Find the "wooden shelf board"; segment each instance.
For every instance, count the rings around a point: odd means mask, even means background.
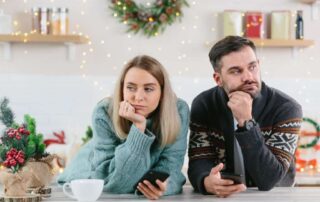
[[[250,40],[254,42],[257,47],[306,47],[314,45],[314,41],[312,40],[302,40],[290,39],[286,40],[282,39],[262,39],[250,38]]]
[[[0,42],[19,43],[74,43],[79,44],[88,43],[89,39],[83,36],[77,35],[46,35],[34,34],[22,35],[24,34],[18,35],[14,35],[9,34],[5,35],[0,35]]]

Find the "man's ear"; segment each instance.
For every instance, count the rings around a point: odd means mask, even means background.
[[[220,73],[216,72],[214,72],[213,77],[213,78],[215,81],[217,85],[221,87],[222,85],[222,81]]]

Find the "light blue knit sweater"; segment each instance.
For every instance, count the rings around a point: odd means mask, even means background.
[[[142,176],[149,170],[154,170],[166,172],[170,174],[165,195],[170,195],[180,193],[185,182],[185,178],[181,171],[187,146],[187,138],[189,119],[189,108],[185,101],[178,99],[177,104],[178,110],[181,120],[181,128],[180,133],[176,141],[171,145],[161,148],[157,143],[156,137],[150,130],[151,120],[147,120],[147,125],[146,134],[141,133],[133,124],[126,140],[122,140],[117,137],[114,130],[112,122],[108,114],[109,100],[104,100],[99,102],[93,113],[93,136],[92,140],[82,147],[78,153],[58,179],[59,183],[69,182],[74,179],[93,178],[105,179],[104,190],[113,193],[133,193],[137,190],[134,187]]]

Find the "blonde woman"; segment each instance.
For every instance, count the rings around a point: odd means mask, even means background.
[[[189,117],[189,107],[183,100],[176,98],[171,86],[167,73],[161,64],[155,59],[149,56],[142,55],[134,58],[125,66],[116,85],[113,98],[106,98],[98,104],[93,114],[93,139],[84,146],[59,178],[60,183],[82,178],[97,178],[105,180],[105,190],[114,193],[140,193],[149,199],[157,199],[163,195],[169,195],[181,193],[185,178],[181,172],[187,145],[187,137]],[[169,177],[166,181],[156,180],[156,186],[147,180],[139,181],[149,170],[169,173]]]

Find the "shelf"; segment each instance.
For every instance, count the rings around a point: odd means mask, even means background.
[[[297,47],[308,47],[314,45],[314,41],[312,40],[301,40],[291,39],[287,40],[277,39],[260,39],[250,38],[250,40],[254,42],[257,47],[288,47],[292,48]]]
[[[77,35],[46,35],[34,34],[30,34],[12,35],[9,34],[5,35],[0,35],[0,40],[1,42],[18,43],[28,43],[26,42],[35,43],[74,43],[79,44],[88,43],[89,40],[83,36]]]
[[[0,34],[0,45],[2,45],[4,49],[4,59],[9,60],[10,60],[11,56],[11,43],[56,43],[54,44],[62,43],[66,45],[67,47],[67,56],[68,60],[73,60],[75,57],[75,49],[74,44],[84,44],[89,42],[89,39],[86,37],[78,35],[51,35],[29,34],[22,34],[18,35],[6,34]]]
[[[249,38],[256,46],[257,47],[270,47],[281,48],[286,47],[290,48],[307,47],[314,45],[316,43],[312,40],[301,40],[291,39],[287,40],[277,39],[265,39]],[[213,46],[214,43],[207,43],[208,46]]]

